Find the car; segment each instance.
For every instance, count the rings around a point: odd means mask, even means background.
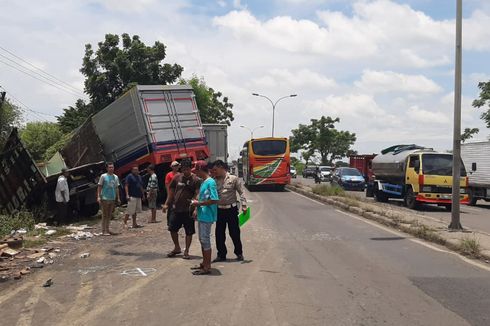
[[[365,180],[361,173],[358,169],[349,167],[341,167],[334,170],[331,183],[335,185],[339,186],[345,190],[353,190],[364,191],[366,184]]]
[[[306,166],[304,169],[302,174],[303,178],[314,177],[315,177],[316,173],[317,166]]]
[[[334,169],[334,167],[328,166],[321,166],[319,167],[321,176],[321,181],[327,182],[332,180],[331,179],[332,173]]]
[[[290,173],[292,178],[296,178],[297,176],[297,172],[295,167],[293,166],[291,166],[290,169]]]

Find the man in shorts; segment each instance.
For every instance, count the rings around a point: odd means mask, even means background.
[[[116,205],[119,201],[119,192],[118,188],[120,184],[119,181],[118,176],[114,174],[114,164],[110,162],[106,164],[107,173],[102,174],[99,179],[97,190],[97,201],[102,209],[102,235],[111,235],[114,233],[110,232],[109,225]]]
[[[175,176],[179,174],[180,168],[180,163],[174,160],[171,164],[171,168],[172,170],[166,174],[164,182],[165,184],[166,192],[168,198],[169,190],[169,186]],[[170,206],[167,211],[167,226],[169,226],[169,222],[172,208]]]
[[[211,257],[212,253],[211,244],[211,228],[213,223],[217,221],[217,204],[219,199],[216,182],[209,174],[209,167],[207,163],[203,161],[197,161],[195,164],[194,173],[203,180],[200,187],[198,200],[193,200],[192,204],[196,209],[194,214],[197,218],[198,221],[199,237],[201,244],[203,258],[203,262],[192,269],[197,269],[192,273],[195,275],[206,275],[211,273]]]
[[[158,190],[158,181],[154,165],[150,165],[147,169],[147,173],[149,174],[149,178],[146,191],[147,193],[147,197],[148,207],[151,211],[151,216],[148,220],[148,223],[156,223],[156,210]]]
[[[137,166],[133,166],[130,174],[126,177],[125,182],[125,192],[127,200],[127,206],[126,213],[124,219],[124,226],[127,227],[127,222],[131,214],[132,218],[132,227],[135,228],[142,227],[136,223],[137,213],[140,213],[142,210],[142,199],[144,195],[144,191],[143,184],[141,177],[139,174],[139,170]]]
[[[197,197],[200,186],[200,181],[198,177],[191,172],[191,161],[183,161],[181,165],[181,173],[174,177],[169,186],[169,192],[163,210],[164,213],[168,211],[170,206],[172,208],[169,221],[169,229],[174,245],[174,249],[166,255],[169,257],[174,257],[182,252],[180,246],[178,233],[181,227],[184,227],[186,237],[185,239],[186,245],[183,256],[184,259],[190,259],[189,251],[192,240],[192,237],[195,232],[195,222],[192,216],[191,201]]]

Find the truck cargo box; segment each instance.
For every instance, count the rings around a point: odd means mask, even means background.
[[[103,147],[103,153],[106,160],[115,162],[117,171],[123,174],[129,171],[132,165],[137,165],[142,158],[151,155],[151,162],[157,165],[188,157],[194,159],[205,159],[209,156],[200,118],[192,87],[187,85],[138,85],[128,91],[107,107],[92,117],[92,121],[95,131]]]
[[[469,185],[481,187],[490,188],[490,141],[483,142],[465,143],[461,145],[461,156],[468,172]]]
[[[67,167],[72,168],[96,162],[105,161],[104,150],[101,142],[96,132],[91,118],[89,118],[77,129],[73,133],[69,141],[68,141],[60,152],[65,162]]]
[[[3,150],[0,154],[0,213],[4,214],[7,213],[9,214],[16,210],[18,210],[28,203],[35,191],[44,186],[46,182],[45,178],[32,159],[29,153],[23,145],[19,137],[16,129],[13,129],[5,145]]]
[[[207,143],[210,153],[209,161],[213,162],[218,159],[226,162],[228,158],[228,145],[227,124],[203,124],[203,127]]]

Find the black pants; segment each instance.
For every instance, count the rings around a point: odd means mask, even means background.
[[[240,237],[240,230],[238,216],[238,207],[233,207],[228,209],[218,209],[218,216],[216,226],[216,238],[217,256],[221,258],[226,258],[227,253],[226,242],[226,228],[228,224],[229,234],[233,242],[235,248],[234,252],[237,256],[243,254],[242,249],[242,245]]]
[[[59,224],[67,224],[68,222],[68,212],[69,204],[64,202],[57,202],[57,207],[58,211],[57,218]]]

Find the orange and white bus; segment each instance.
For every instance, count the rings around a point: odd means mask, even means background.
[[[289,140],[286,138],[261,138],[249,140],[245,143],[241,155],[243,166],[243,178],[247,187],[251,188],[262,185],[275,185],[279,189],[284,189],[285,185],[289,184],[291,180],[290,167],[290,151]]]

